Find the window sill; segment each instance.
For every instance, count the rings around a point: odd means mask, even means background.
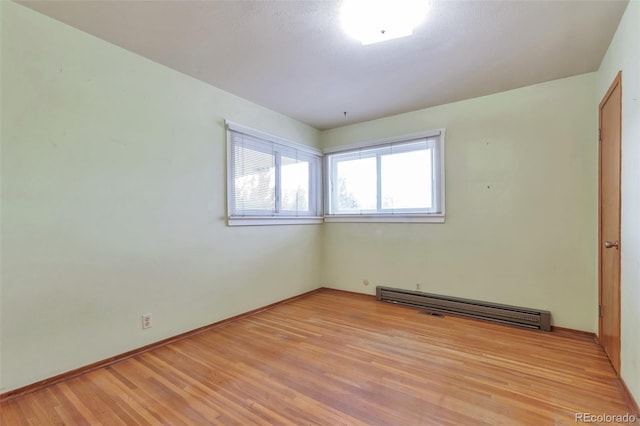
[[[323,218],[314,216],[254,216],[250,217],[228,217],[227,222],[228,226],[253,226],[276,225],[319,224],[323,223]]]
[[[339,215],[325,216],[324,221],[327,222],[348,222],[353,223],[357,222],[398,223],[445,223],[445,214],[432,214],[430,215]]]

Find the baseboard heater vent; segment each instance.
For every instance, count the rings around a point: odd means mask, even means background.
[[[550,331],[550,312],[487,302],[451,297],[401,289],[378,286],[376,290],[376,296],[378,301],[386,302],[409,306],[458,315],[522,327]]]

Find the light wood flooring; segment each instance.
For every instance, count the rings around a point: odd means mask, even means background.
[[[329,290],[322,291],[210,330],[1,404],[1,425],[223,425],[272,424],[297,425],[550,425],[574,424],[575,413],[622,414],[629,412],[616,375],[601,348],[590,337],[559,332],[545,333],[450,316],[440,318],[419,314],[418,310],[379,302],[371,297]]]

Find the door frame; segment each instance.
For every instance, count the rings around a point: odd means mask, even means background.
[[[618,174],[619,197],[618,204],[618,235],[621,235],[621,172],[622,160],[621,156],[622,148],[622,71],[618,71],[614,79],[599,105],[598,110],[598,217],[598,340],[600,341],[603,331],[602,318],[602,292],[603,290],[602,263],[604,240],[602,233],[602,140],[601,136],[602,122],[602,109],[614,90],[618,87],[620,88],[620,115],[619,119],[620,133],[619,167]],[[614,284],[618,285],[618,312],[616,324],[613,325],[617,328],[617,335],[620,336],[621,322],[621,274],[618,274],[618,282]],[[621,255],[622,244],[620,242],[618,262],[617,267],[621,273]],[[616,363],[610,359],[612,365],[619,377],[621,371],[617,371],[616,365],[620,365],[620,358]],[[617,351],[620,355],[620,346]],[[621,345],[620,339],[617,344]]]

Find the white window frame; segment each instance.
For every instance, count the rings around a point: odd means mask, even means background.
[[[258,225],[318,224],[323,222],[322,169],[322,152],[311,147],[293,142],[286,139],[263,132],[226,120],[225,121],[227,136],[227,222],[229,226]],[[256,139],[250,143],[253,149],[267,153],[272,154],[272,147],[276,148],[276,185],[279,185],[280,165],[279,158],[283,155],[303,159],[309,162],[309,204],[310,210],[306,212],[279,211],[279,200],[276,200],[276,207],[273,211],[269,210],[245,210],[243,216],[234,211],[235,197],[233,150],[232,136],[233,132],[244,134]]]
[[[429,131],[349,145],[324,150],[325,188],[325,222],[396,222],[441,223],[445,222],[445,172],[444,141],[445,129],[437,129]],[[433,211],[417,211],[409,209],[397,209],[390,213],[386,212],[382,209],[373,211],[362,211],[356,214],[342,213],[333,209],[334,198],[333,184],[336,180],[334,156],[340,155],[339,160],[343,160],[353,153],[353,158],[362,158],[361,152],[365,155],[379,156],[381,152],[375,153],[366,150],[393,148],[395,153],[402,148],[402,144],[414,142],[420,139],[435,139],[435,144],[433,148],[433,164],[434,186],[433,190],[435,205]],[[380,175],[376,184],[380,185]]]

